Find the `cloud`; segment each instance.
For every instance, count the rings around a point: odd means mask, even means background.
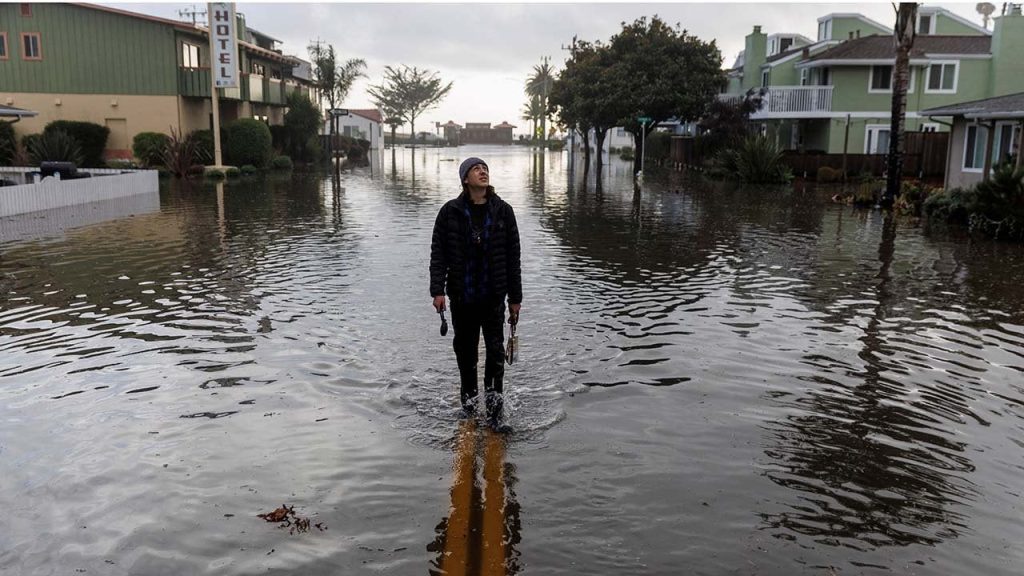
[[[454,81],[454,89],[438,109],[427,113],[421,126],[440,120],[499,122],[506,120],[516,124],[525,100],[523,85],[533,66],[546,56],[559,68],[568,54],[564,49],[575,35],[582,40],[607,40],[627,22],[657,14],[668,23],[678,24],[703,40],[716,40],[726,66],[731,65],[753,25],[761,25],[766,32],[795,32],[816,39],[818,17],[833,12],[858,12],[889,26],[895,19],[890,3],[830,4],[737,4],[729,3],[625,4],[587,3],[563,4],[321,4],[239,3],[236,9],[245,14],[248,25],[281,40],[285,52],[306,58],[309,41],[320,39],[334,45],[341,58],[364,58],[369,78],[356,83],[346,105],[356,108],[372,106],[364,90],[369,84],[381,82],[385,65],[405,64],[438,71],[442,79]],[[114,4],[122,9],[176,19],[180,4]],[[973,22],[980,22],[972,4],[940,4]]]

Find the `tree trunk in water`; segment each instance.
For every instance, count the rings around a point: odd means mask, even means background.
[[[415,124],[415,117],[414,117],[410,119],[411,136],[412,146],[413,147],[415,147],[416,139],[414,126]]]
[[[391,129],[392,145],[392,149],[393,151],[395,147],[397,142],[396,139],[396,134],[397,126],[392,124]]]
[[[546,147],[547,134],[546,129],[546,116],[541,116],[540,121],[541,119],[541,135],[542,147]]]
[[[889,139],[889,153],[887,169],[887,184],[881,203],[883,207],[891,207],[900,191],[903,165],[905,116],[906,112],[906,96],[909,74],[909,52],[913,46],[915,35],[914,29],[918,7],[917,3],[907,3],[901,2],[898,8],[894,39],[896,56],[892,82],[891,124]]]
[[[597,156],[596,159],[596,168],[600,171],[603,164],[603,145],[606,134],[606,129],[595,129],[596,151]]]
[[[587,171],[589,170],[590,162],[589,129],[587,130],[581,130],[582,139],[583,143],[584,159],[584,170]]]

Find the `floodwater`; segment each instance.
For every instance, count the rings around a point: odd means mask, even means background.
[[[47,220],[39,215],[0,222],[15,233],[0,245],[0,574],[553,574],[823,574],[1019,574],[1024,572],[1024,247],[973,239],[829,202],[826,190],[711,187],[652,171],[639,190],[619,160],[601,178],[570,171],[565,153],[482,147],[388,152],[382,166],[343,174],[340,189],[321,176],[276,177],[189,190],[166,186],[156,206],[122,211],[118,218],[34,236]],[[522,236],[524,289],[519,360],[506,371],[511,435],[504,439],[457,417],[457,374],[450,336],[440,337],[427,286],[428,238],[438,207],[457,191],[457,162],[472,153],[488,159],[497,191],[515,207]],[[256,517],[286,504],[311,522],[308,531],[285,529]]]

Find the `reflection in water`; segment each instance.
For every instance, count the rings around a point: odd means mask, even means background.
[[[426,549],[438,555],[431,563],[430,574],[437,576],[503,576],[519,573],[517,546],[520,541],[520,524],[519,509],[514,490],[515,480],[513,467],[505,462],[506,437],[485,427],[480,431],[474,419],[460,421],[455,446],[450,514],[436,527],[437,537]],[[478,477],[481,452],[483,463],[482,477]],[[483,448],[478,446],[482,433]]]

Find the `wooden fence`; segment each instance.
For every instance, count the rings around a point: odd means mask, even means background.
[[[950,136],[948,132],[907,132],[906,137],[903,173],[907,177],[934,179],[944,179],[947,152]],[[816,178],[818,169],[824,166],[837,170],[842,170],[844,155],[814,152],[784,151],[783,159],[796,176],[812,179]],[[708,160],[702,138],[673,137],[670,150],[671,162],[685,166],[701,166]],[[887,169],[887,154],[846,154],[846,168],[848,176],[867,173],[880,178]]]

